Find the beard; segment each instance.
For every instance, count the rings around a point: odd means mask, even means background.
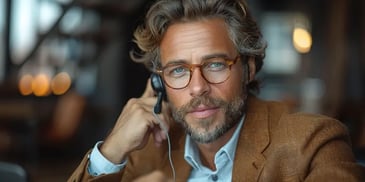
[[[180,123],[184,128],[186,132],[190,135],[193,140],[199,143],[211,143],[219,138],[232,128],[239,122],[243,115],[245,111],[245,102],[243,98],[239,97],[234,98],[233,100],[228,102],[221,99],[214,98],[207,96],[203,96],[194,98],[188,103],[179,108],[172,108],[172,116],[176,122]],[[197,120],[198,127],[194,127],[186,122],[185,117],[187,113],[201,104],[211,107],[218,107],[223,110],[224,116],[223,121],[217,121],[217,117],[211,117]],[[221,123],[213,128],[212,129],[212,125],[217,122]]]

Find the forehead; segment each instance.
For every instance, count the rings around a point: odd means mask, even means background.
[[[226,24],[223,19],[215,18],[214,19],[202,20],[191,22],[185,22],[177,23],[170,25],[165,34],[161,42],[160,47],[161,62],[163,66],[164,65],[172,61],[182,60],[188,62],[196,62],[207,56],[215,54],[223,54],[229,56],[233,56],[236,50],[233,43],[229,37],[228,30]]]

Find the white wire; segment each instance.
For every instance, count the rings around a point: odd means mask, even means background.
[[[168,156],[171,169],[172,169],[173,179],[174,182],[176,181],[176,177],[175,170],[172,159],[171,152],[171,144],[169,136],[168,131],[165,125],[154,111],[154,108],[152,113],[157,120],[158,121],[160,126],[164,132],[167,138],[168,146]]]

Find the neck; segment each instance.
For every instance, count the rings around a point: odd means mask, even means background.
[[[198,146],[201,161],[203,165],[209,168],[214,171],[216,168],[214,161],[215,155],[218,151],[221,148],[230,140],[232,136],[238,125],[237,123],[236,125],[229,130],[223,135],[215,141],[206,144],[198,143],[197,144],[197,148]]]

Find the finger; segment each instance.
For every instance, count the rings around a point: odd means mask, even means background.
[[[160,135],[163,140],[166,140],[167,139],[166,132],[167,131],[160,130]]]
[[[155,128],[154,126],[153,133],[155,144],[157,147],[161,146],[162,140],[163,140],[160,134],[160,130],[158,126],[156,126]]]
[[[152,86],[151,87],[151,82],[150,77],[147,81],[145,90],[141,97],[143,98],[146,97],[152,97],[154,96],[154,92]]]
[[[162,104],[162,112],[164,119],[164,120],[166,124],[167,128],[169,128],[170,124],[174,122],[173,121],[172,112],[170,107],[168,103],[169,102],[163,101]]]

